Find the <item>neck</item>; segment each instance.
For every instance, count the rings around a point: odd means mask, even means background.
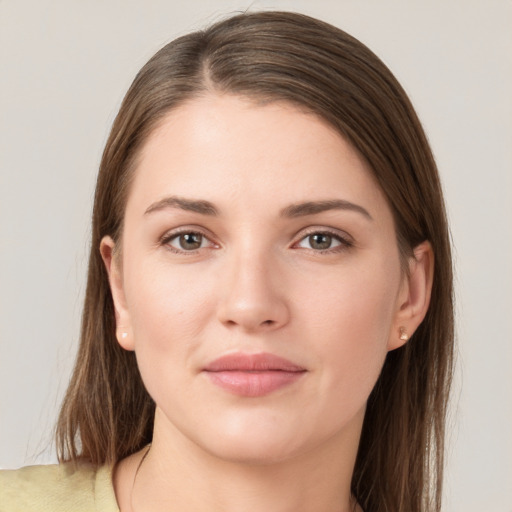
[[[125,501],[125,507],[120,499],[121,509],[136,512],[174,510],[178,512],[251,512],[263,510],[267,512],[353,512],[359,510],[350,493],[350,483],[356,455],[361,425],[351,427],[342,440],[338,437],[326,440],[322,445],[289,458],[255,463],[255,461],[226,460],[207,452],[176,431],[169,435],[169,429],[157,412],[153,441],[150,451],[144,450],[132,458],[126,480],[130,489],[130,499]],[[146,455],[140,467],[138,463]]]

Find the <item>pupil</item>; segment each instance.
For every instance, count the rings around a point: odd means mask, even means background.
[[[202,240],[202,235],[195,233],[188,233],[180,235],[179,239],[180,245],[183,249],[188,249],[188,250],[200,248]]]
[[[312,248],[317,249],[328,249],[330,246],[332,241],[332,237],[330,235],[322,234],[315,234],[310,236],[310,244]]]

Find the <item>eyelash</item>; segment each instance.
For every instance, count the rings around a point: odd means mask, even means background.
[[[324,255],[343,252],[353,247],[354,243],[347,237],[345,237],[336,232],[326,229],[312,229],[302,234],[300,239],[292,245],[295,246],[306,239],[314,235],[322,235],[332,237],[335,241],[339,242],[339,245],[330,248],[318,250],[304,248],[318,255]],[[172,252],[176,254],[196,254],[201,248],[190,250],[179,249],[169,244],[182,235],[198,235],[209,241],[213,245],[218,247],[206,234],[198,230],[190,229],[182,229],[180,230],[165,234],[160,240],[160,245],[165,246]]]
[[[321,235],[328,236],[337,241],[340,245],[326,249],[321,250],[309,249],[305,249],[319,255],[326,255],[330,254],[343,252],[353,247],[354,243],[346,236],[341,235],[339,232],[333,231],[326,229],[317,229],[313,228],[303,233],[301,237],[298,241],[293,244],[296,245],[306,239],[314,235]]]
[[[211,244],[215,245],[206,234],[198,230],[190,229],[180,229],[180,230],[165,234],[160,240],[160,244],[167,247],[171,252],[178,254],[196,254],[199,249],[192,250],[188,250],[179,249],[170,245],[170,242],[176,239],[182,235],[198,235],[209,241]]]

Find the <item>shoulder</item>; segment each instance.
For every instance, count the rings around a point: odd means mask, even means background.
[[[82,464],[75,466],[70,463],[41,466],[30,466],[15,470],[0,471],[0,512],[92,512],[118,512],[115,496],[112,484],[111,469],[105,466],[97,469],[90,465]]]

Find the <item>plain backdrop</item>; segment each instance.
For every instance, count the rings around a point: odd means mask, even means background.
[[[387,63],[410,95],[423,122],[439,164],[451,221],[457,277],[458,364],[451,413],[444,511],[453,512],[512,512],[512,92],[512,1],[287,0],[264,1],[190,0],[183,2],[168,0],[0,0],[0,468],[56,461],[51,438],[59,402],[66,387],[75,354],[89,243],[89,221],[95,177],[103,145],[121,99],[139,67],[165,42],[240,10],[269,8],[301,11],[337,25],[362,40]]]

